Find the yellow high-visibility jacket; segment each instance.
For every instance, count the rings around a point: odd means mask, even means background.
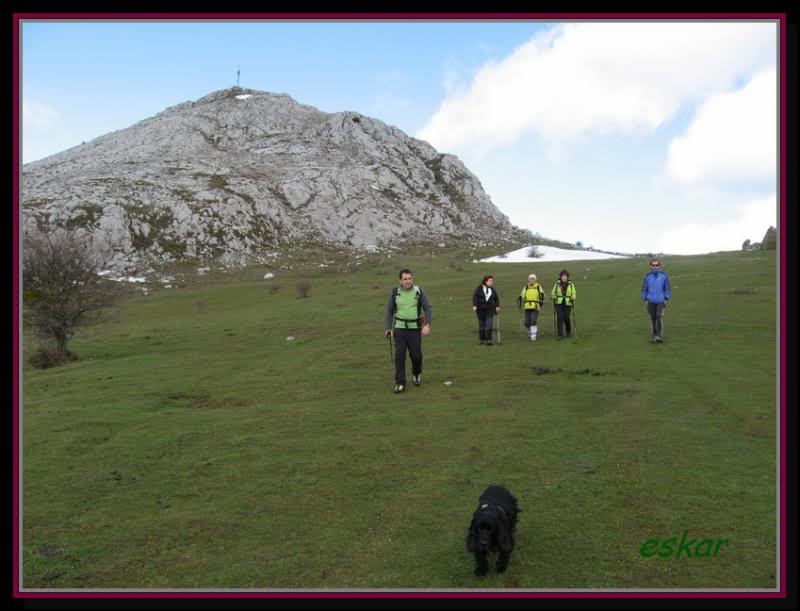
[[[524,288],[521,293],[520,296],[522,304],[525,310],[539,310],[544,301],[545,292],[538,282],[533,285],[529,285]]]
[[[571,280],[569,280],[564,294],[562,291],[560,285],[560,281],[557,281],[553,288],[551,295],[557,305],[559,304],[572,305],[576,298],[576,292],[575,287]]]

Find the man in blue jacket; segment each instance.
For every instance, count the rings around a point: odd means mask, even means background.
[[[659,259],[655,258],[650,261],[651,270],[644,278],[642,289],[642,300],[646,302],[649,315],[650,315],[652,328],[651,342],[663,342],[661,317],[666,304],[671,297],[671,290],[669,278],[661,269],[661,264]]]

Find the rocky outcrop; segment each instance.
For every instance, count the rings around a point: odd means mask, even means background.
[[[776,229],[777,228],[770,226],[766,232],[761,242],[761,248],[769,250],[776,250]]]
[[[112,268],[135,268],[145,264],[216,258],[232,263],[256,262],[288,246],[309,242],[361,249],[393,245],[408,237],[428,236],[439,242],[464,236],[513,231],[508,219],[493,205],[477,178],[454,156],[438,153],[433,147],[375,119],[352,112],[326,113],[296,102],[287,95],[234,88],[215,92],[196,101],[179,104],[141,122],[23,167],[22,182],[22,207],[25,230],[38,231],[57,226],[91,234],[94,244],[112,259]]]

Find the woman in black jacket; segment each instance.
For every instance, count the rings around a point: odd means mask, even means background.
[[[472,307],[478,318],[479,322],[479,344],[492,345],[492,336],[493,318],[495,314],[499,314],[500,307],[499,296],[493,285],[494,277],[490,275],[484,277],[481,283],[475,290],[473,294]]]

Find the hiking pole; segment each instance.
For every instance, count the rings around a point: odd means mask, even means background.
[[[498,314],[496,315],[497,329],[497,343],[499,344],[501,343],[500,332],[500,315]]]
[[[391,334],[387,336],[387,338],[389,343],[390,357],[392,364],[394,364],[393,352],[392,345],[392,338]]]
[[[574,337],[577,341],[578,338],[576,316],[575,302],[573,302],[572,307],[572,317],[573,321]]]
[[[556,318],[557,314],[556,313],[556,303],[554,300],[553,305],[553,311],[554,331],[554,336],[558,335],[557,323]]]

